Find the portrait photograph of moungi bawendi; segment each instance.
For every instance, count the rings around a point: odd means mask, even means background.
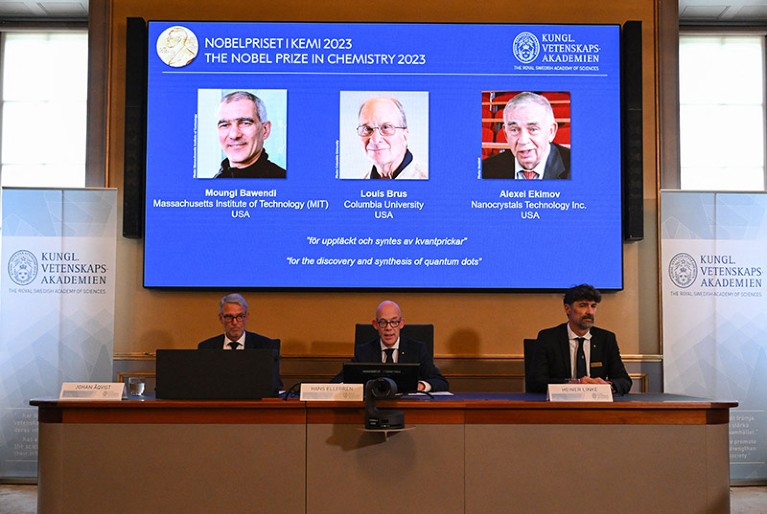
[[[427,180],[429,159],[428,92],[340,91],[339,144],[339,166],[337,177],[341,179]]]
[[[194,178],[286,178],[287,90],[223,89],[199,89],[198,94],[198,107],[196,123],[196,153]]]
[[[570,164],[571,105],[569,92],[491,91],[482,91],[482,179],[548,180],[553,179],[571,179]]]

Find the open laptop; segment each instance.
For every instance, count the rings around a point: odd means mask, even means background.
[[[272,350],[250,349],[238,351],[178,349],[159,349],[156,353],[156,398],[161,399],[198,400],[258,399],[278,396],[273,383],[274,355]]]
[[[373,363],[347,362],[343,364],[343,373],[344,383],[360,383],[364,384],[371,380],[384,377],[390,378],[397,384],[397,393],[406,393],[418,391],[418,380],[420,364],[416,363]]]

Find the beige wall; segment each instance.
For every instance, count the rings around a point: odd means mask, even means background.
[[[338,0],[281,2],[253,0],[235,0],[224,3],[212,0],[91,0],[91,30],[102,26],[108,47],[104,157],[109,186],[122,189],[126,17],[158,19],[322,21],[499,22],[550,23],[622,23],[630,19],[643,21],[643,62],[645,238],[640,242],[623,244],[625,290],[604,297],[596,323],[617,333],[624,355],[652,355],[660,353],[658,275],[657,206],[659,147],[657,134],[659,114],[657,85],[659,21],[655,0],[638,0],[630,2],[540,0],[526,3],[520,12],[518,2],[495,0],[479,2],[410,1],[395,0],[379,5]],[[371,319],[375,305],[383,298],[392,298],[402,305],[405,319],[413,323],[435,323],[435,353],[438,357],[519,356],[522,352],[522,338],[535,336],[538,330],[564,321],[560,294],[410,293],[245,292],[253,312],[250,329],[282,339],[284,356],[342,356],[350,354],[354,323]],[[222,291],[152,291],[142,288],[143,241],[119,238],[117,259],[118,273],[115,330],[115,354],[151,353],[158,347],[192,347],[201,339],[221,332],[216,317],[216,303]],[[579,236],[587,249],[589,239],[600,236],[585,228]]]

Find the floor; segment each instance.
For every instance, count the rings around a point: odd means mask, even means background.
[[[0,485],[0,514],[35,514],[37,501],[36,496],[37,487],[33,485]],[[731,514],[767,514],[767,486],[761,487],[731,487]]]
[[[0,514],[36,514],[37,499],[36,496],[38,488],[34,485],[14,485],[0,484]]]
[[[762,514],[767,513],[767,485],[760,487],[731,487],[731,514]]]

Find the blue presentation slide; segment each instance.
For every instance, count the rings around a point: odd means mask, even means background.
[[[145,257],[144,286],[177,288],[558,290],[585,281],[603,289],[622,289],[620,26],[613,25],[153,22],[148,29],[148,72]]]

